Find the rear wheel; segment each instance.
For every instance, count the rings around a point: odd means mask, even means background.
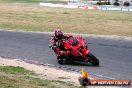
[[[99,60],[92,54],[90,53],[86,56],[88,56],[88,62],[94,66],[99,66]]]

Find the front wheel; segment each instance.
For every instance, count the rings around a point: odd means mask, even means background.
[[[99,66],[99,61],[93,54],[89,53],[87,56],[88,58],[88,62],[94,66]]]
[[[63,59],[58,59],[58,63],[61,64],[63,64]]]

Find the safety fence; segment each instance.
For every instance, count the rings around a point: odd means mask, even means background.
[[[101,10],[107,10],[120,11],[132,11],[132,6],[127,6],[129,7],[125,6],[114,6],[111,5],[107,6],[98,6],[98,9]]]
[[[45,3],[40,3],[41,6],[50,7],[54,7],[67,8],[75,8],[88,9],[92,9],[103,10],[108,11],[106,10],[120,11],[132,11],[132,6],[124,7],[126,6],[120,6],[106,5],[101,6],[103,5],[100,6],[96,5],[91,5],[76,3],[68,3],[68,5],[59,4]]]

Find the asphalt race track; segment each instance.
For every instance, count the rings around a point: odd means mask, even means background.
[[[75,63],[69,63],[62,66],[75,69],[80,70],[81,70],[82,65],[89,72],[91,76],[95,77],[113,79],[128,79],[132,80],[132,40],[118,39],[100,38],[90,36],[92,37],[85,37],[86,40],[88,44],[88,46],[91,51],[100,61],[100,66],[98,67],[94,67],[87,64]],[[48,47],[49,41],[51,35],[43,33],[36,33],[16,32],[4,31],[0,31],[0,56],[15,58],[22,59],[22,60],[26,59],[30,60],[37,61],[40,63],[46,63],[51,64],[56,66],[60,66],[57,62],[56,57],[53,51]]]

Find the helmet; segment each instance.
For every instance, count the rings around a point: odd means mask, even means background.
[[[58,29],[56,29],[54,35],[55,33],[55,39],[57,40],[61,40],[63,37],[64,36],[62,31]]]

